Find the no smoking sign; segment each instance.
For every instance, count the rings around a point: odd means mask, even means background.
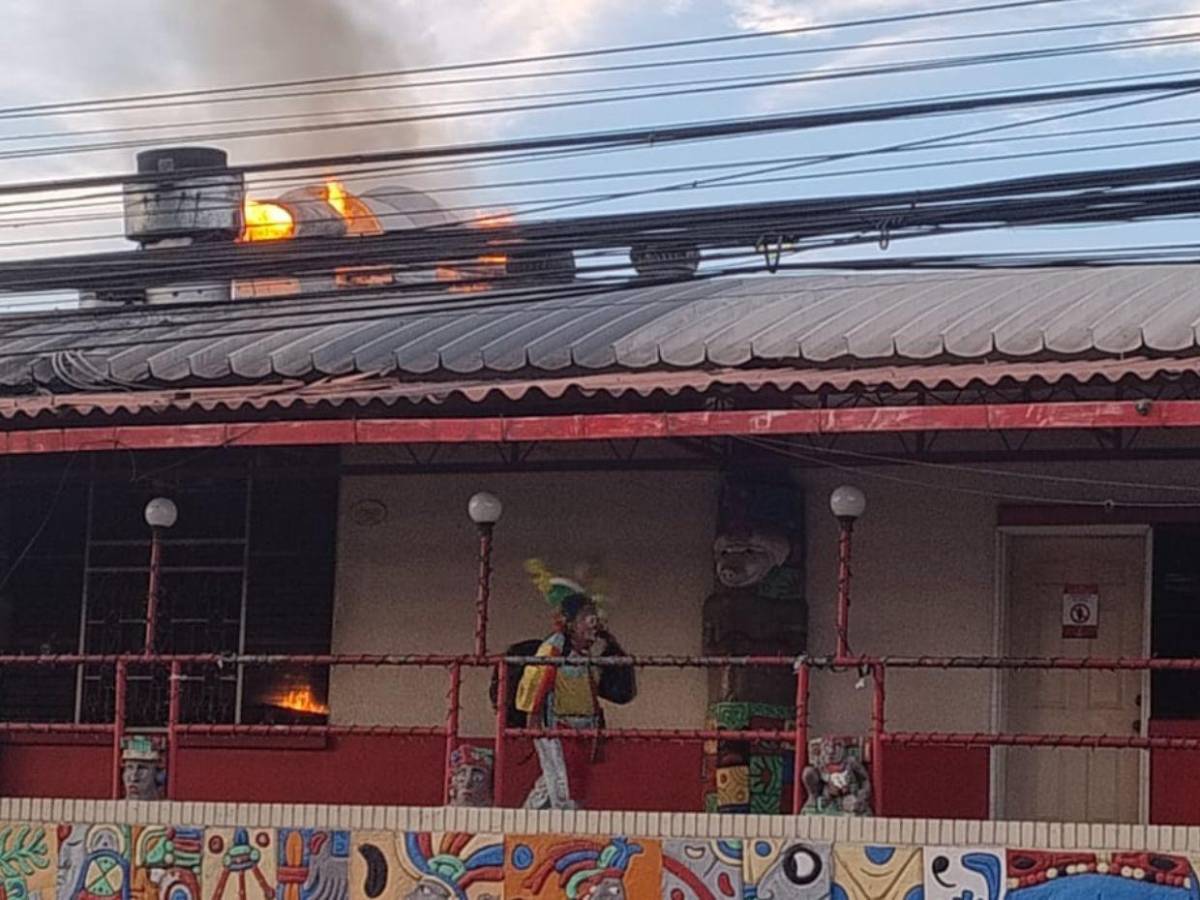
[[[1099,593],[1097,585],[1065,585],[1063,593],[1062,624],[1062,637],[1069,639],[1091,639],[1098,637],[1098,613]]]

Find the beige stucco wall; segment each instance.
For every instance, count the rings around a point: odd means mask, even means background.
[[[472,645],[478,542],[465,508],[472,493],[487,489],[504,499],[504,516],[496,532],[495,573],[489,646],[496,651],[516,641],[545,635],[551,618],[523,570],[523,561],[536,555],[565,568],[592,560],[603,573],[610,600],[610,627],[631,652],[693,654],[701,650],[700,609],[711,584],[711,549],[718,477],[712,473],[590,473],[347,477],[342,484],[333,650],[348,653],[470,653]],[[440,724],[444,717],[447,677],[442,671],[337,670],[330,686],[334,721],[365,723]],[[608,714],[613,726],[692,727],[703,718],[705,695],[703,674],[692,670],[657,670],[640,675],[640,700]],[[463,681],[463,733],[488,734],[495,727],[486,698],[487,676],[474,672]],[[380,501],[387,507],[387,520],[375,525],[361,525],[355,512],[363,501]]]
[[[985,655],[994,652],[998,555],[997,510],[1004,503],[1023,504],[1038,500],[1067,503],[1115,501],[1132,505],[1200,502],[1200,463],[1159,461],[987,466],[990,472],[916,466],[810,471],[803,477],[807,490],[810,633],[810,653],[833,653],[836,585],[836,524],[827,507],[829,492],[840,483],[855,483],[868,493],[868,510],[855,529],[850,649],[869,654]],[[992,675],[964,670],[915,672],[893,670],[888,673],[888,726],[895,730],[986,730],[991,727]],[[812,707],[814,731],[861,732],[869,725],[871,690],[855,691],[855,675],[814,675]]]
[[[717,485],[716,473],[593,473],[564,474],[348,477],[343,487],[334,642],[334,652],[468,652],[471,638],[475,537],[463,511],[470,493],[487,488],[505,497],[506,511],[498,536],[492,648],[544,632],[547,614],[529,587],[520,563],[531,554],[566,562],[594,558],[603,565],[611,585],[613,629],[635,653],[686,653],[700,650],[700,606],[711,585],[710,558]],[[1171,462],[1042,466],[993,466],[1002,476],[909,466],[796,472],[806,496],[810,653],[832,653],[836,562],[836,525],[827,507],[829,493],[838,483],[855,482],[869,493],[868,512],[856,528],[851,649],[872,654],[992,653],[997,559],[996,509],[1001,502],[1035,498],[1066,501],[1115,499],[1128,503],[1198,501],[1200,494],[1155,490],[1148,485],[1200,486],[1200,465]],[[892,729],[976,730],[990,727],[991,676],[985,672],[889,672],[888,717]],[[389,672],[339,672],[333,680],[332,705],[336,721],[438,723],[443,712],[444,675]],[[706,702],[703,678],[692,672],[660,671],[642,675],[643,694],[635,704],[610,716],[613,724],[667,727],[699,727]],[[856,732],[868,728],[871,690],[854,690],[855,676],[818,674],[813,677],[812,725],[815,732]],[[487,734],[492,726],[485,700],[486,682],[478,677],[464,687],[464,730]],[[381,499],[389,509],[388,521],[370,528],[354,524],[353,508],[361,499]],[[1136,482],[1144,487],[1124,487],[1109,482]]]

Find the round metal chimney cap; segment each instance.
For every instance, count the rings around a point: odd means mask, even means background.
[[[137,171],[141,174],[156,174],[199,169],[218,169],[227,167],[228,156],[225,151],[217,148],[193,146],[182,146],[150,149],[137,154]]]

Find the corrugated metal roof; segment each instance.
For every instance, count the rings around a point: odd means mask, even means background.
[[[809,368],[699,369],[672,371],[620,371],[557,377],[518,378],[506,376],[410,381],[391,376],[333,376],[314,382],[292,380],[261,386],[230,386],[66,394],[44,393],[0,398],[0,417],[7,419],[73,412],[81,415],[195,410],[212,411],[378,403],[440,403],[456,396],[477,403],[497,395],[517,402],[534,392],[555,400],[573,392],[582,395],[677,395],[689,390],[701,393],[720,387],[757,391],[765,389],[810,391],[888,388],[901,391],[919,386],[936,389],[1027,383],[1034,379],[1050,385],[1066,381],[1078,383],[1114,383],[1123,379],[1147,381],[1158,376],[1200,375],[1200,358],[1139,358],[1055,362],[975,362],[830,369]]]
[[[785,362],[815,366],[892,362],[1187,354],[1200,345],[1200,266],[1092,268],[716,279],[661,286],[637,286],[537,300],[506,298],[503,293],[471,296],[450,294],[235,303],[215,311],[166,306],[61,314],[49,320],[0,319],[0,384],[116,388],[148,385],[226,383],[356,374],[441,377],[495,373],[537,373],[586,370],[763,366]]]

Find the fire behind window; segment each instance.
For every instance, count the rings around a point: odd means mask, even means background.
[[[179,508],[178,523],[163,535],[156,648],[163,653],[214,654],[303,654],[328,652],[331,628],[337,480],[189,476],[185,470],[172,472],[172,485],[155,489],[123,479],[96,477],[62,492],[53,504],[54,536],[39,552],[30,551],[10,579],[8,649],[18,652],[140,653],[144,643],[150,545],[142,508],[155,493],[169,493]],[[323,720],[328,687],[326,670],[240,667],[229,663],[185,666],[181,688],[181,719],[186,722],[294,723]],[[10,720],[112,721],[115,692],[111,666],[68,672],[7,672],[0,683],[3,715]],[[163,725],[167,718],[168,682],[163,667],[130,666],[126,723],[131,727]],[[15,558],[23,546],[19,509],[50,509],[54,484],[16,480],[6,507],[9,530],[3,541]],[[28,505],[12,503],[14,492]]]

